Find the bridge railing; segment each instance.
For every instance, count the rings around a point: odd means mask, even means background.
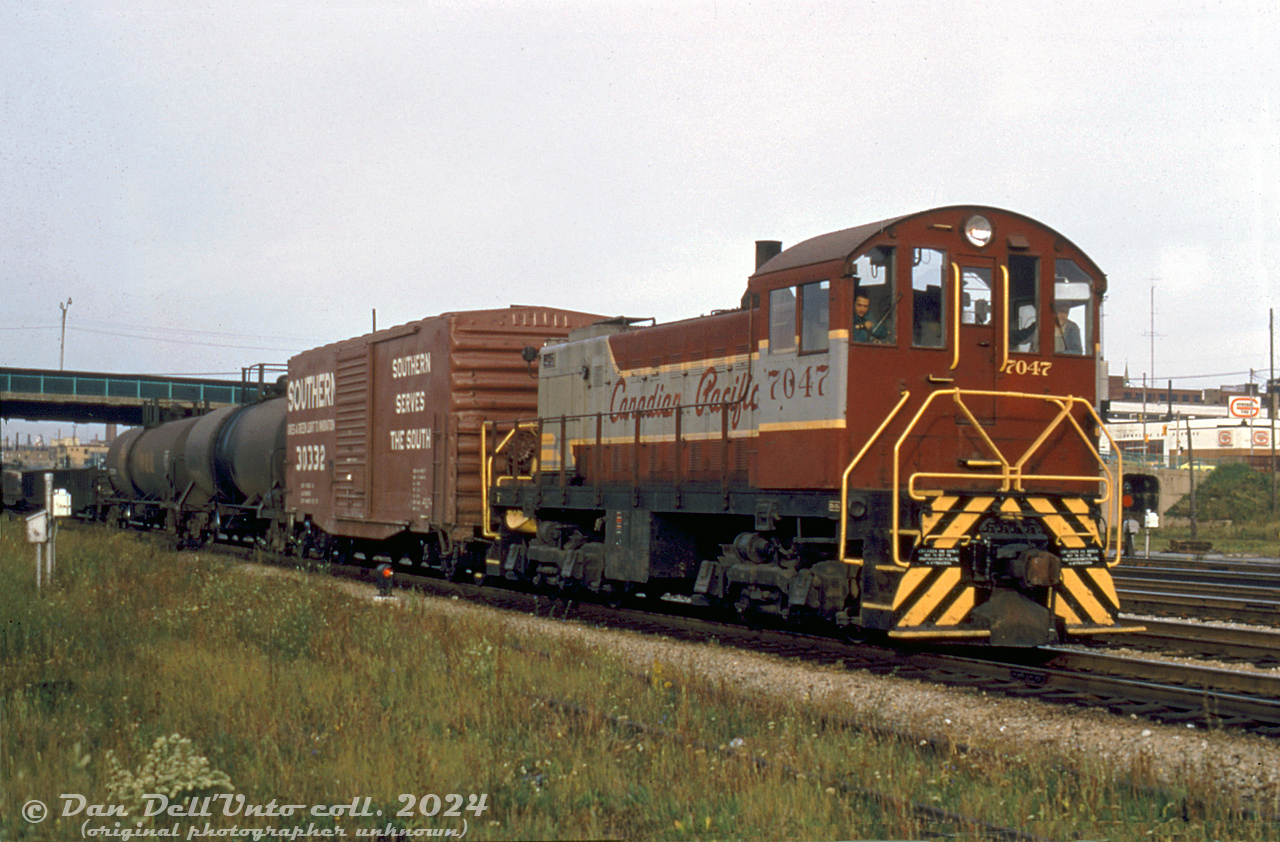
[[[0,392],[95,398],[114,398],[226,404],[242,402],[243,387],[239,385],[191,382],[141,376],[123,376],[119,377],[68,373],[53,374],[37,372],[0,372]]]

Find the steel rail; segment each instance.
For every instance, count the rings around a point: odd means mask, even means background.
[[[1280,631],[1259,628],[1229,627],[1192,622],[1164,621],[1130,615],[1122,615],[1123,619],[1141,623],[1145,631],[1129,633],[1108,643],[1157,649],[1164,651],[1179,651],[1189,654],[1249,662],[1260,665],[1280,664]]]
[[[1196,569],[1159,566],[1130,567],[1127,563],[1122,570],[1112,576],[1135,581],[1158,583],[1200,583],[1222,587],[1247,588],[1258,589],[1280,595],[1280,572],[1273,569],[1235,570]]]
[[[1143,589],[1117,588],[1121,603],[1128,612],[1198,619],[1221,620],[1268,626],[1280,626],[1280,599],[1258,600],[1224,596],[1184,594]]]

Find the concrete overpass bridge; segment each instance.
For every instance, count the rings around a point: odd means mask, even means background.
[[[256,366],[243,370],[241,380],[204,379],[148,375],[10,368],[0,368],[0,417],[7,419],[135,426],[205,413],[221,407],[253,402],[275,385],[273,380],[283,367]]]

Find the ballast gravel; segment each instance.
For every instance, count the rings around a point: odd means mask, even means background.
[[[641,673],[657,662],[724,687],[736,687],[746,696],[790,694],[798,702],[836,703],[850,721],[862,721],[908,739],[966,746],[969,750],[1013,754],[1032,749],[1061,756],[1066,762],[1095,762],[1120,770],[1139,768],[1167,783],[1189,775],[1215,784],[1239,806],[1264,817],[1280,817],[1280,741],[1250,734],[1162,724],[1118,716],[1107,711],[1008,697],[1001,694],[797,663],[775,656],[564,621],[500,611],[455,600],[400,591],[397,600],[420,600],[425,611],[487,613],[487,620],[521,636],[564,639],[604,650]],[[372,586],[333,580],[338,587],[363,598],[374,598]],[[256,568],[284,575],[298,575],[278,568]]]

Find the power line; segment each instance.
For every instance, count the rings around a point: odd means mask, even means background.
[[[1260,372],[1262,367],[1260,365],[1258,368],[1239,371],[1196,375],[1178,375],[1170,376],[1162,374],[1153,380],[1161,382],[1171,380],[1177,381],[1229,377],[1256,375]]]
[[[171,328],[154,325],[142,325],[122,323],[89,321],[88,324],[95,325],[100,329],[106,328],[150,332],[190,334],[228,338],[269,338],[282,341],[301,342],[311,341],[305,338],[285,336],[265,337],[260,334],[243,334],[234,332],[199,330],[185,327],[179,328]]]
[[[195,346],[229,348],[243,350],[256,350],[277,352],[288,351],[299,352],[304,349],[240,345],[220,343],[205,342],[162,337],[152,337],[126,333],[73,327],[72,330],[89,333],[157,342]]]
[[[258,334],[243,334],[227,332],[207,331],[183,328],[169,328],[138,325],[104,323],[106,326],[138,331],[151,331],[175,333],[183,335],[197,335],[232,338],[238,337],[249,338],[271,338],[262,336]],[[33,326],[0,326],[0,330],[15,331],[54,330],[59,329],[59,325],[35,325]],[[282,342],[309,342],[310,340],[298,337],[273,337]],[[69,325],[68,330],[79,330],[89,332],[104,332],[100,328],[96,329]],[[139,338],[149,338],[142,334],[130,333],[110,333],[106,335],[115,335]]]

